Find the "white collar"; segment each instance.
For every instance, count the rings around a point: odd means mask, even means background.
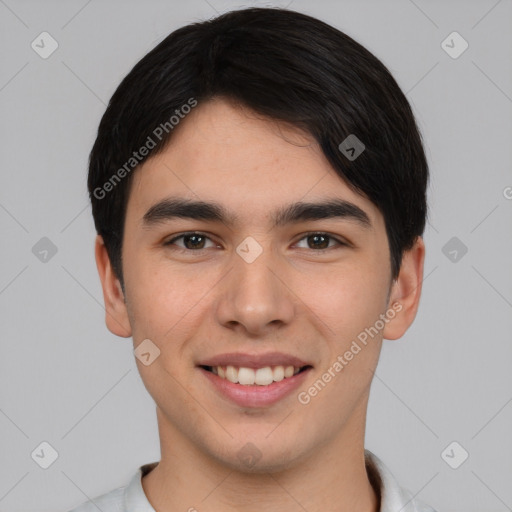
[[[408,491],[400,487],[393,475],[390,471],[378,457],[369,451],[365,449],[365,458],[367,471],[372,484],[380,490],[381,503],[380,512],[436,512],[434,509],[418,500]]]

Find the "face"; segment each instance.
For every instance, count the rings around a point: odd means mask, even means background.
[[[136,359],[145,386],[157,404],[160,432],[173,439],[192,444],[211,459],[238,469],[247,468],[246,451],[256,450],[260,470],[283,468],[342,438],[362,436],[370,382],[379,357],[382,337],[396,338],[402,335],[414,318],[421,288],[423,249],[421,238],[413,251],[405,254],[400,278],[392,284],[388,244],[383,216],[369,200],[355,193],[338,177],[312,138],[294,127],[264,119],[254,113],[219,99],[198,105],[180,124],[166,150],[146,161],[134,176],[128,203],[122,252],[125,287],[124,302],[99,239],[96,255],[104,289],[109,329],[122,336],[133,336],[135,349],[145,339],[151,355],[158,348],[159,354],[148,366]],[[209,203],[185,207],[179,201]]]

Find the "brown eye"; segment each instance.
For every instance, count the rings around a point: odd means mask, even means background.
[[[200,249],[204,248],[205,239],[206,238],[201,235],[194,234],[190,235],[185,235],[183,238],[184,244],[187,249]]]
[[[307,247],[304,248],[316,250],[323,250],[335,247],[336,245],[341,246],[348,245],[343,242],[326,233],[309,233],[300,240],[299,243],[306,239]],[[334,244],[330,243],[334,241]]]
[[[312,235],[309,235],[307,238],[311,248],[320,249],[324,249],[328,247],[329,245],[329,237],[321,234],[316,234]]]
[[[207,248],[205,245],[207,241],[211,242],[213,247],[215,245],[211,241],[209,237],[201,233],[186,233],[181,235],[177,236],[165,243],[166,246],[175,245],[180,248],[184,250],[201,250]],[[178,240],[182,240],[182,244],[176,243]]]

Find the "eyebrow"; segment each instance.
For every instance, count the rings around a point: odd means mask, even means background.
[[[273,228],[304,221],[313,221],[325,219],[341,219],[355,222],[365,229],[371,229],[372,225],[368,214],[358,206],[348,201],[340,199],[329,199],[324,201],[312,203],[304,202],[296,202],[277,209],[270,217]],[[218,203],[169,197],[150,207],[143,217],[143,226],[149,228],[157,224],[177,218],[181,218],[223,223],[229,226],[235,225],[238,219],[237,215],[228,211]]]

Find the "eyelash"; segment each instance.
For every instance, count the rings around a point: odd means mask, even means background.
[[[338,245],[338,247],[330,247],[322,249],[308,249],[311,251],[318,253],[324,253],[324,252],[332,249],[344,247],[348,247],[349,244],[339,239],[328,233],[324,232],[307,232],[303,237],[299,239],[297,243],[311,236],[318,235],[326,237],[331,241],[335,241]],[[209,236],[204,233],[194,231],[190,232],[183,233],[171,239],[164,243],[165,246],[169,246],[173,245],[176,241],[183,238],[187,236],[197,235],[206,238],[214,243]],[[189,252],[202,253],[210,248],[190,249],[178,247],[179,248],[173,249],[182,252]]]

